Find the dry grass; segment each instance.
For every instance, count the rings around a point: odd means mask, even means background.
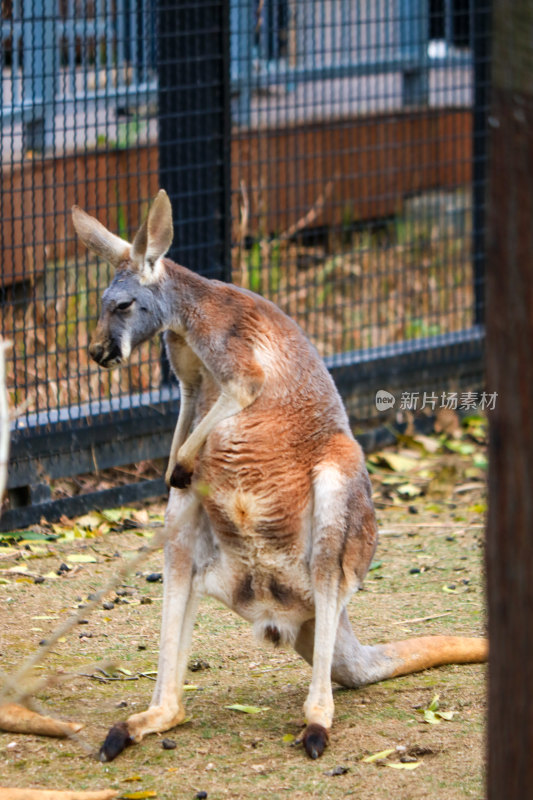
[[[297,738],[302,726],[302,709],[311,670],[289,650],[273,650],[255,641],[248,625],[212,599],[201,604],[190,661],[201,660],[210,665],[187,676],[197,688],[186,693],[190,722],[166,735],[176,741],[176,750],[162,750],[161,736],[152,736],[107,766],[88,758],[80,744],[0,733],[0,770],[3,785],[66,788],[116,787],[123,792],[152,790],[162,799],[193,798],[198,791],[207,791],[209,799],[295,797],[356,797],[360,800],[425,800],[428,796],[448,800],[483,796],[485,687],[483,666],[450,666],[382,683],[357,691],[335,690],[336,717],[329,749],[319,762],[308,761],[301,748],[283,740],[289,734]],[[482,543],[483,482],[472,480],[472,457],[450,454],[426,458],[426,494],[403,504],[393,483],[383,485],[384,468],[373,476],[380,528],[384,531],[376,557],[382,564],[370,572],[364,590],[350,604],[350,616],[362,641],[373,642],[429,633],[479,634],[483,632]],[[69,676],[61,686],[42,690],[38,699],[48,712],[86,723],[82,738],[94,752],[110,724],[147,705],[153,687],[148,673],[156,668],[162,586],[146,582],[145,573],[161,570],[161,555],[153,555],[140,574],[131,576],[125,587],[129,593],[110,610],[99,609],[55,648],[45,667],[86,672],[85,664],[109,657],[129,672],[116,673],[117,680],[102,682],[88,676]],[[24,560],[32,571],[44,574],[56,569],[72,552],[95,555],[98,563],[86,564],[62,577],[35,586],[29,578],[1,575],[0,606],[3,621],[0,639],[0,669],[12,670],[63,618],[106,582],[108,575],[143,541],[132,531],[70,541],[29,543],[30,551],[0,554],[0,566],[7,568]],[[364,755],[399,745],[415,749],[422,766],[407,773],[360,761]],[[453,721],[434,725],[424,724],[420,712],[438,692],[442,708],[457,711]],[[226,707],[235,702],[269,708],[254,717],[233,712]],[[142,514],[157,521],[163,506],[151,505]],[[350,769],[342,776],[325,775],[339,764]],[[456,484],[463,484],[463,491],[453,493]],[[451,474],[455,484],[444,483]]]

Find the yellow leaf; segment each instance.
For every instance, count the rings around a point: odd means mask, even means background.
[[[294,741],[295,740],[295,736],[293,734],[289,733],[288,733],[283,736],[282,741],[285,743],[290,743]]]
[[[193,684],[184,684],[183,687],[183,691],[194,691],[198,689],[198,686]]]
[[[130,782],[141,781],[142,779],[143,778],[139,775],[133,775],[123,779],[123,782]]]
[[[376,761],[385,759],[391,754],[396,752],[395,748],[391,748],[373,754],[365,757],[362,760],[362,762],[367,763],[372,763]]]
[[[146,798],[150,798],[157,797],[157,792],[152,790],[144,790],[146,791],[141,791],[121,794],[121,798],[124,800],[143,800]]]
[[[385,465],[396,472],[408,472],[420,466],[419,460],[409,457],[400,455],[396,453],[381,452],[375,455],[376,463]]]
[[[67,555],[66,559],[72,563],[97,563],[97,559],[94,555],[86,553],[73,553]]]
[[[385,766],[395,769],[411,770],[411,771],[419,767],[422,762],[405,762],[407,763],[399,762],[395,762],[393,763],[386,763]]]

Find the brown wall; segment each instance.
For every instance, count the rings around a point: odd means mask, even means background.
[[[439,109],[306,123],[282,130],[265,129],[234,134],[232,142],[232,211],[234,240],[243,234],[239,221],[243,197],[249,203],[249,221],[245,234],[283,233],[311,211],[309,225],[339,224],[347,219],[362,220],[395,214],[404,196],[434,188],[451,188],[471,181],[471,113],[467,110]],[[61,261],[74,255],[76,247],[68,211],[75,202],[96,215],[115,232],[125,227],[132,234],[142,210],[137,199],[152,196],[158,189],[158,153],[156,144],[132,150],[117,150],[26,161],[3,171],[0,189],[2,274],[5,285],[43,271],[46,261]]]

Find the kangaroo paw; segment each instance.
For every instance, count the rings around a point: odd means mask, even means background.
[[[302,739],[303,745],[309,757],[315,759],[322,755],[328,743],[329,739],[327,729],[317,723],[312,723],[306,726]]]
[[[134,742],[130,736],[127,722],[120,722],[111,727],[99,751],[99,760],[103,762],[109,762],[113,760],[125,749]]]
[[[170,486],[176,488],[184,489],[190,485],[192,477],[192,472],[179,463],[177,463],[174,468],[170,480]]]

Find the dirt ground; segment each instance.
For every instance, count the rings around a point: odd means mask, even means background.
[[[115,787],[123,797],[192,798],[205,791],[208,798],[327,798],[356,797],[360,800],[402,800],[482,798],[484,794],[485,667],[481,665],[443,667],[353,691],[335,689],[336,714],[329,747],[321,760],[310,761],[297,741],[303,726],[302,706],[310,679],[310,668],[290,650],[270,648],[254,639],[248,625],[212,599],[202,603],[195,631],[186,696],[189,722],[165,735],[149,737],[108,765],[93,759],[109,725],[148,705],[157,662],[162,585],[146,578],[162,569],[162,556],[158,552],[105,599],[110,608],[101,605],[62,639],[34,673],[34,678],[57,675],[54,681],[37,692],[38,707],[46,713],[85,723],[76,739],[62,741],[0,732],[0,783],[5,786],[86,789]],[[483,634],[485,625],[483,582],[483,521],[485,509],[485,424],[475,419],[454,436],[415,437],[369,459],[382,538],[363,591],[353,598],[348,611],[362,642],[377,642],[431,633]],[[55,627],[101,588],[130,553],[149,541],[152,526],[161,523],[164,505],[157,503],[45,526],[0,541],[0,670],[10,673]],[[252,715],[227,708],[234,703],[262,709]],[[362,759],[387,749],[394,752],[371,763]],[[175,741],[175,749],[162,749],[164,737]]]

